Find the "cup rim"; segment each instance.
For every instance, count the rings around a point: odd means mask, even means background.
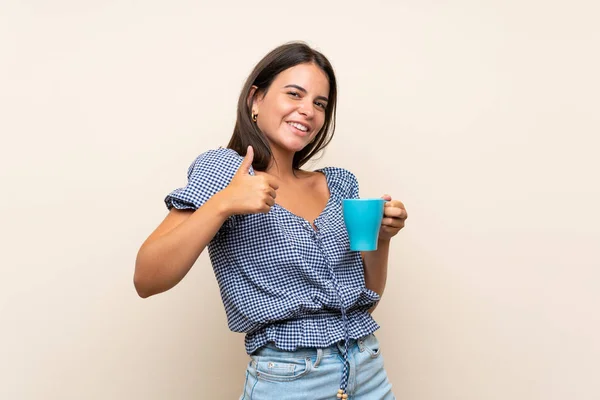
[[[380,198],[361,198],[357,199],[342,199],[345,201],[377,201],[383,201],[385,202],[387,200]]]

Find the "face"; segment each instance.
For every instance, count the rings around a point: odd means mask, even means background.
[[[329,84],[327,76],[319,67],[313,64],[299,64],[282,72],[275,78],[266,94],[259,92],[252,106],[252,114],[258,114],[257,121],[258,127],[266,136],[272,146],[276,146],[285,151],[295,152],[299,151],[312,141],[324,125],[326,110],[328,104]]]

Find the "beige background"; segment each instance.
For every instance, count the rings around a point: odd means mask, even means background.
[[[223,309],[207,255],[203,254],[186,279],[172,291],[146,300],[137,298],[132,283],[134,259],[140,244],[165,215],[163,196],[185,183],[187,166],[202,151],[226,144],[232,131],[237,97],[250,68],[270,49],[288,40],[301,39],[323,51],[332,61],[339,77],[338,131],[332,144],[318,164],[347,167],[358,175],[362,196],[379,196],[387,192],[405,202],[410,215],[406,229],[394,239],[387,292],[376,314],[389,376],[399,400],[588,400],[600,398],[599,184],[600,82],[598,6],[596,1],[453,1],[287,2],[119,1],[5,1],[0,2],[0,175],[1,179],[0,398],[9,400],[124,399],[236,399],[244,380],[243,336],[228,332]]]

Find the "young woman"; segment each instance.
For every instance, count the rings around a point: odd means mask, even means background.
[[[384,368],[378,342],[373,333],[379,327],[371,315],[385,288],[390,240],[404,225],[407,214],[402,203],[387,195],[377,251],[362,253],[349,250],[349,241],[342,217],[342,199],[360,197],[356,176],[346,169],[329,167],[314,171],[301,170],[302,166],[331,142],[335,126],[336,80],[332,66],[322,54],[303,43],[294,42],[277,47],[259,62],[244,85],[239,99],[236,126],[228,146],[203,152],[189,167],[187,185],[170,193],[165,200],[169,213],[141,247],[137,256],[134,283],[140,297],[146,297],[166,291],[180,282],[207,246],[219,286],[230,330],[246,333],[245,346],[250,357],[242,399],[322,399],[339,398],[374,400],[394,398]]]

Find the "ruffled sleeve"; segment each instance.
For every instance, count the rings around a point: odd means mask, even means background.
[[[360,198],[359,189],[359,184],[357,179],[355,175],[351,172],[347,170],[343,170],[346,172],[346,178],[348,183],[348,187],[349,193],[347,198],[352,199],[358,199]]]
[[[187,175],[188,181],[187,186],[173,190],[164,200],[166,205],[169,210],[174,207],[178,209],[198,209],[215,194],[227,187],[242,163],[243,159],[238,153],[231,149],[222,148],[210,150],[198,156],[189,167]]]
[[[326,170],[330,183],[330,188],[342,199],[358,199],[360,198],[358,181],[355,175],[350,171],[346,169],[337,167],[326,167],[322,170]]]

